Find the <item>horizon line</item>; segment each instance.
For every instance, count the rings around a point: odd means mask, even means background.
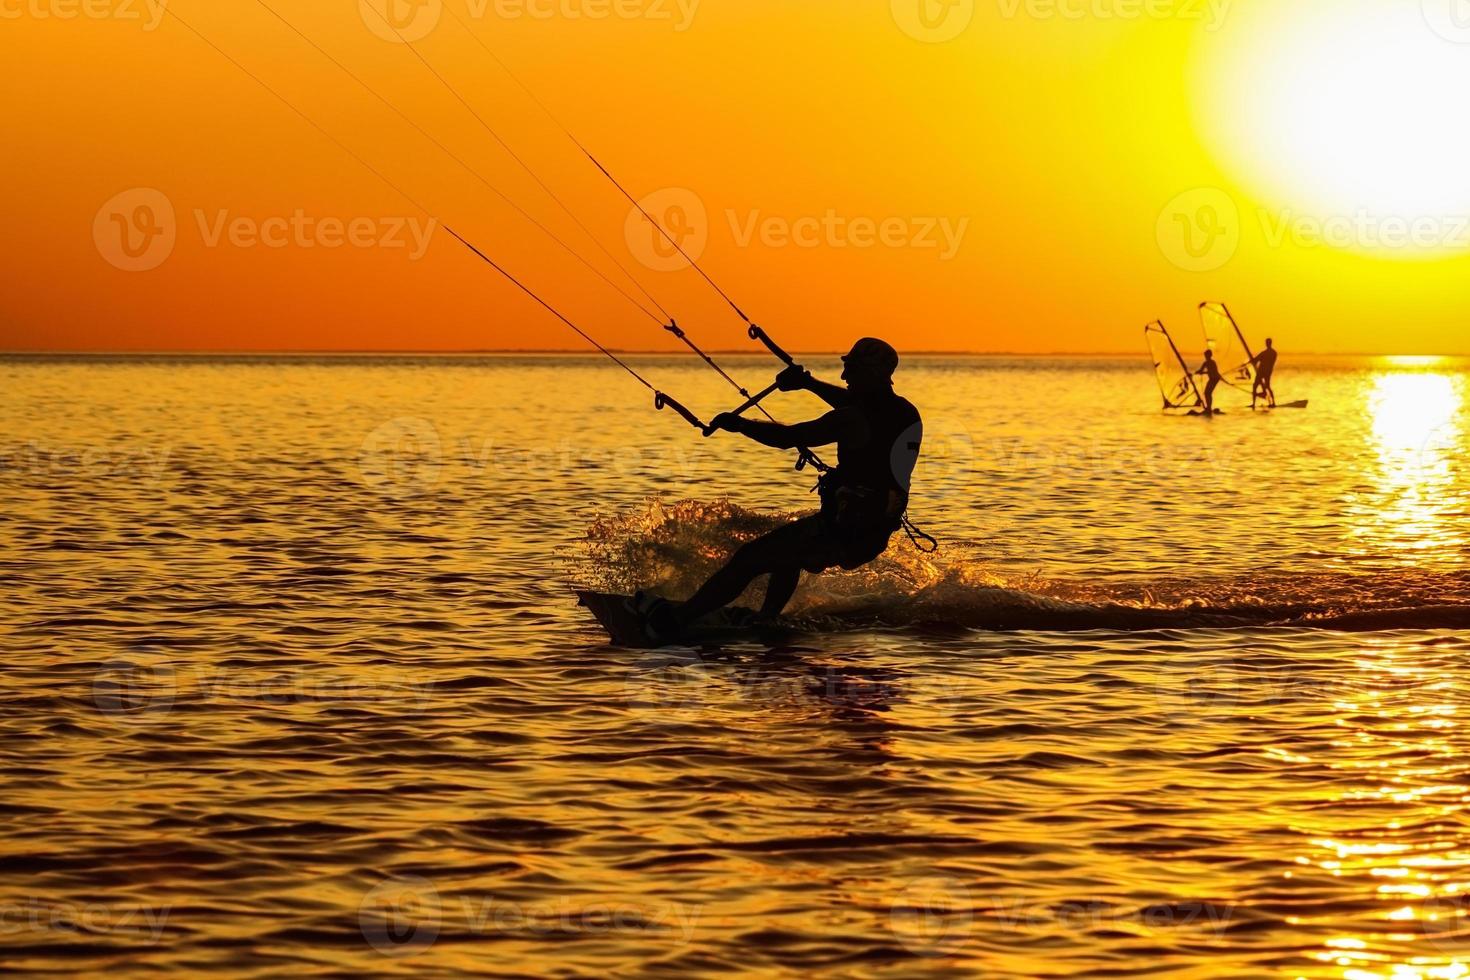
[[[59,349],[0,349],[0,358],[23,357],[248,357],[252,356],[301,357],[341,356],[346,357],[381,356],[451,357],[472,356],[546,356],[553,355],[599,357],[599,351],[559,348],[384,349],[320,349],[93,349],[81,350]],[[933,349],[902,352],[904,357],[1126,357],[1149,358],[1147,352],[1125,351],[1069,351],[959,350]],[[1468,358],[1470,353],[1402,353],[1355,351],[1292,351],[1292,357],[1421,357]],[[609,348],[610,353],[628,356],[689,356],[681,349]],[[765,351],[745,349],[711,349],[710,355],[762,357]],[[792,355],[807,357],[840,357],[842,352],[834,350],[795,350]]]

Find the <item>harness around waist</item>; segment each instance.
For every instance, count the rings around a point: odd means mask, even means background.
[[[840,530],[861,531],[894,531],[900,526],[907,509],[908,497],[903,491],[891,488],[881,489],[841,484],[835,481],[824,481],[819,490],[822,502],[822,514]]]

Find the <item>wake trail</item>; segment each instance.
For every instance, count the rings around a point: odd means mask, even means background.
[[[784,618],[827,628],[879,627],[1013,631],[1125,631],[1282,626],[1362,632],[1404,629],[1470,629],[1470,573],[1399,572],[1358,575],[1339,572],[1275,572],[1205,579],[1161,573],[1159,580],[1141,583],[1094,577],[1070,580],[1000,574],[977,542],[948,543],[941,556],[921,555],[897,534],[888,552],[871,565],[856,571],[806,575]],[[650,500],[640,509],[596,519],[587,529],[582,554],[571,560],[571,576],[578,587],[615,593],[646,590],[677,600],[689,597],[740,545],[801,514],[754,512],[726,500]],[[738,604],[754,607],[761,603],[765,582],[758,579]]]

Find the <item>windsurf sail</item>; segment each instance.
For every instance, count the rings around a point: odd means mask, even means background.
[[[1254,352],[1225,303],[1202,303],[1199,310],[1207,347],[1214,352],[1225,382],[1250,394],[1256,384],[1253,365]]]
[[[1163,398],[1164,410],[1189,409],[1202,410],[1204,401],[1188,364],[1161,320],[1145,326],[1145,334],[1154,366],[1155,373]]]

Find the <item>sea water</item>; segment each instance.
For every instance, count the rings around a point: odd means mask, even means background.
[[[1276,383],[1281,401],[1310,399],[1309,409],[1251,413],[1246,394],[1223,388],[1224,417],[1166,418],[1146,359],[910,357],[897,380],[927,420],[911,515],[944,549],[926,557],[901,538],[873,569],[806,581],[791,607],[799,631],[779,644],[645,653],[611,648],[572,597],[577,586],[686,594],[740,542],[814,506],[811,471],[734,435],[704,439],[608,361],[570,356],[291,358],[11,358],[0,361],[0,652],[0,952],[8,968],[116,976],[668,976],[1075,976],[1449,978],[1470,974],[1470,736],[1465,733],[1470,637],[1455,625],[1470,606],[1470,365],[1453,360],[1300,358],[1286,351]],[[692,357],[633,357],[632,366],[707,418],[741,399]],[[768,382],[774,361],[732,357],[727,367],[752,388]],[[823,411],[808,394],[768,403],[786,421]]]

